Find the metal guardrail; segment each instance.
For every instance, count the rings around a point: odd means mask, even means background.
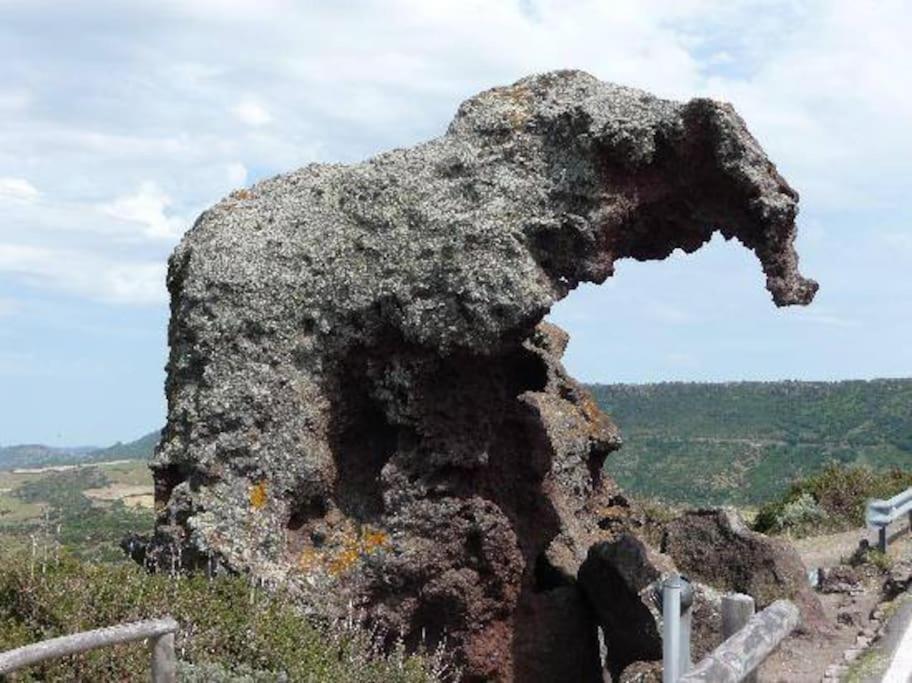
[[[176,683],[176,659],[174,647],[174,635],[179,626],[173,618],[167,618],[142,621],[108,627],[47,640],[0,653],[0,675],[8,674],[19,669],[53,658],[77,654],[111,645],[148,639],[151,659],[151,678],[153,683]]]
[[[912,530],[912,488],[910,488],[887,500],[872,500],[867,503],[866,520],[867,525],[878,529],[878,544],[880,551],[886,553],[888,540],[887,530],[889,525],[908,513],[910,526]]]
[[[696,665],[691,664],[690,653],[691,616],[693,601],[693,587],[682,577],[673,574],[662,584],[661,593],[656,595],[663,613],[663,683],[735,683],[756,681],[756,669],[800,623],[799,611],[794,604],[786,600],[777,601],[759,613],[754,615],[754,600],[749,596],[736,593],[725,595],[722,600],[722,618],[724,642]]]

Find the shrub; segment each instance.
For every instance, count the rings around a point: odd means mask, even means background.
[[[766,533],[789,532],[799,536],[815,532],[843,530],[863,525],[865,520],[865,508],[868,500],[874,498],[888,498],[912,485],[912,473],[895,468],[885,472],[876,472],[862,466],[847,466],[831,462],[821,472],[793,483],[785,495],[762,506],[754,523],[754,529]]]
[[[181,624],[175,643],[182,671],[201,680],[268,680],[420,683],[447,680],[455,676],[442,653],[406,655],[400,646],[387,656],[380,653],[376,637],[348,623],[322,627],[309,620],[284,596],[254,590],[243,576],[225,576],[212,578],[152,575],[131,564],[90,564],[67,555],[46,564],[38,564],[26,553],[18,552],[0,557],[0,651],[60,635],[169,614]],[[51,660],[23,671],[16,680],[70,681],[77,680],[140,680],[148,676],[148,649],[141,643],[110,647],[67,658]]]

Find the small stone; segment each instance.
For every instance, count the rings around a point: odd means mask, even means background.
[[[842,611],[837,614],[837,623],[844,626],[860,626],[861,622],[861,614],[857,611]]]

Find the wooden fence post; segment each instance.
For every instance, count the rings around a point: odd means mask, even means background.
[[[175,650],[174,645],[174,633],[169,633],[150,639],[149,645],[151,654],[151,671],[152,683],[175,683],[177,679]]]
[[[726,640],[741,630],[748,622],[755,613],[755,601],[751,596],[738,593],[731,593],[723,596],[721,606],[723,639]],[[744,679],[745,683],[756,683],[757,675],[755,671]]]

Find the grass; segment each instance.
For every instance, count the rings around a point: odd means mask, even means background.
[[[133,462],[104,465],[99,467],[112,484],[119,484],[133,486],[145,485],[150,487],[151,491],[152,481],[151,473],[146,462],[142,461],[135,461]]]
[[[0,493],[0,528],[19,525],[35,521],[40,520],[44,514],[47,505],[37,502],[27,502],[22,500],[11,492]]]
[[[866,681],[875,680],[884,672],[889,661],[883,653],[873,649],[865,652],[858,657],[850,666],[843,679],[847,683],[862,683]]]
[[[381,655],[378,638],[358,628],[353,621],[318,625],[295,608],[288,596],[253,589],[242,576],[192,577],[150,574],[130,563],[87,563],[66,553],[39,555],[19,550],[0,555],[0,651],[53,637],[139,619],[171,615],[181,624],[175,643],[184,675],[192,680],[279,680],[414,683],[449,680],[456,676],[441,653],[406,656],[402,647],[394,647],[391,654]],[[16,677],[20,681],[139,680],[148,676],[148,650],[142,643],[106,648],[33,666]]]
[[[85,491],[151,486],[151,476],[145,463],[133,462],[24,474],[0,472],[0,528],[0,650],[89,629],[169,614],[182,625],[177,640],[181,681],[330,681],[418,683],[456,679],[442,653],[407,656],[400,644],[388,654],[381,653],[379,635],[364,631],[352,620],[336,623],[315,623],[298,610],[289,596],[255,589],[240,576],[203,577],[152,575],[124,559],[118,542],[130,532],[151,531],[153,516],[151,510],[129,508],[120,500],[98,500],[86,496]],[[20,681],[141,680],[148,677],[148,651],[140,643],[113,647],[36,666],[16,676]]]

